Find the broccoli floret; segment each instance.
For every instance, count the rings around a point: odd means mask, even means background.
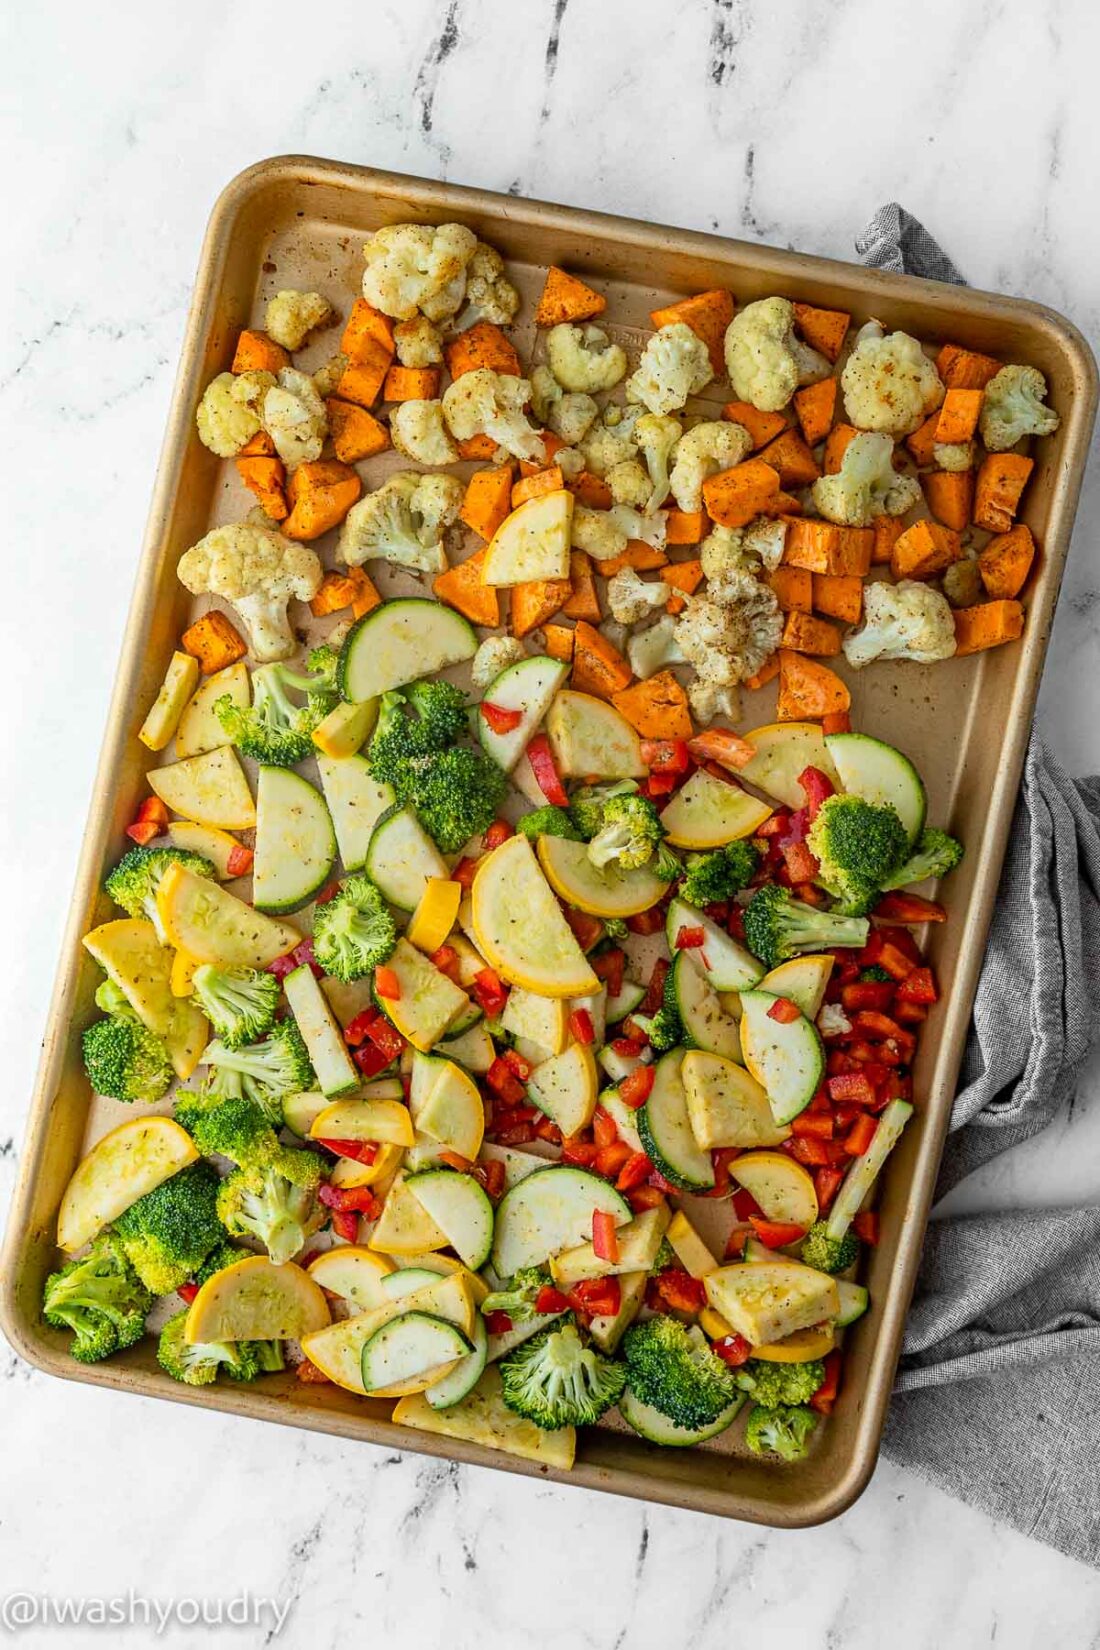
[[[806,1404],[823,1382],[825,1373],[824,1363],[819,1359],[798,1363],[779,1363],[756,1359],[750,1359],[736,1371],[736,1384],[750,1394],[757,1405],[767,1408]]]
[[[873,965],[860,971],[858,978],[861,983],[892,983],[892,976],[879,965]]]
[[[679,1268],[680,1262],[667,1237],[662,1237],[658,1252],[650,1269],[650,1275],[656,1275],[671,1268]]]
[[[618,1401],[626,1381],[626,1368],[584,1345],[572,1321],[549,1327],[508,1354],[499,1364],[505,1405],[545,1430],[555,1430],[565,1426],[591,1424]]]
[[[115,1234],[107,1230],[96,1239],[83,1257],[70,1261],[46,1279],[43,1300],[43,1315],[51,1326],[72,1330],[74,1337],[70,1350],[75,1360],[93,1363],[136,1342],[143,1335],[146,1315],[152,1304],[152,1295],[136,1274]]]
[[[177,1098],[175,1120],[189,1133],[202,1154],[223,1156],[244,1167],[263,1166],[273,1161],[280,1150],[278,1138],[263,1107],[243,1095],[224,1098],[210,1093],[197,1094],[182,1090]]]
[[[261,1370],[255,1348],[259,1344],[247,1341],[203,1343],[189,1343],[184,1340],[184,1330],[188,1312],[184,1310],[168,1320],[161,1331],[157,1351],[158,1363],[174,1379],[189,1385],[200,1386],[214,1383],[220,1368],[236,1381],[252,1381]]]
[[[773,1408],[756,1405],[750,1412],[746,1426],[745,1443],[752,1452],[758,1455],[773,1453],[790,1463],[804,1457],[817,1420],[815,1412],[809,1408],[784,1406]]]
[[[453,747],[468,731],[468,711],[465,697],[458,688],[444,681],[413,683],[404,689],[383,694],[378,719],[367,752],[371,773],[378,782],[391,784],[401,801],[408,800],[411,781],[410,764],[418,759]]]
[[[631,780],[624,780],[612,784],[580,786],[570,798],[569,812],[582,838],[588,840],[595,836],[602,827],[604,809],[607,803],[615,798],[638,792],[637,782]]]
[[[525,814],[518,822],[517,830],[531,841],[541,835],[551,835],[575,841],[582,840],[580,834],[565,808],[549,804]]]
[[[173,1078],[173,1069],[165,1045],[129,1012],[95,1022],[83,1034],[82,1045],[85,1070],[95,1093],[125,1102],[154,1103],[164,1096]]]
[[[193,992],[198,1005],[210,1021],[219,1040],[232,1050],[266,1036],[273,1026],[280,993],[279,981],[273,974],[245,967],[225,968],[205,963],[196,969],[192,977]]]
[[[683,864],[678,855],[663,841],[658,844],[654,857],[648,864],[648,869],[661,880],[667,883],[678,880],[683,874]]]
[[[127,853],[105,880],[105,891],[130,917],[147,919],[152,923],[162,944],[167,940],[156,908],[156,893],[162,877],[170,865],[179,863],[201,877],[215,878],[215,866],[204,856],[189,850],[166,847],[135,846]]]
[[[673,1001],[666,1001],[654,1015],[647,1019],[636,1014],[632,1017],[648,1035],[651,1046],[656,1053],[663,1053],[678,1045],[684,1041],[684,1028],[678,1009]]]
[[[832,795],[822,803],[807,835],[807,845],[820,864],[820,883],[841,901],[849,915],[862,915],[866,900],[872,900],[884,881],[905,857],[908,836],[893,806],[874,804],[853,795]]]
[[[825,1273],[834,1274],[844,1270],[855,1262],[859,1253],[859,1241],[853,1233],[848,1232],[840,1239],[831,1238],[828,1234],[827,1225],[824,1221],[817,1221],[809,1229],[800,1247],[800,1257],[804,1263]]]
[[[294,1019],[288,1018],[277,1023],[268,1038],[242,1049],[230,1049],[218,1040],[212,1041],[203,1052],[202,1061],[209,1069],[205,1092],[219,1098],[232,1098],[242,1094],[262,1107],[272,1122],[282,1124],[282,1101],[287,1094],[311,1088],[315,1079],[307,1049]]]
[[[738,1392],[732,1368],[716,1355],[697,1326],[686,1327],[679,1319],[663,1313],[631,1326],[624,1339],[623,1348],[630,1386],[635,1395],[678,1425],[694,1429],[710,1425],[732,1403]]]
[[[365,874],[346,877],[336,896],[317,907],[314,918],[313,938],[314,956],[327,974],[343,982],[350,982],[367,976],[390,956],[396,943],[396,927],[392,916],[379,891]]]
[[[898,888],[931,879],[938,879],[956,868],[964,856],[963,844],[939,828],[928,828],[923,832],[911,856],[879,884],[883,891]]]
[[[253,1252],[231,1243],[227,1240],[222,1240],[209,1254],[194,1274],[192,1281],[200,1287],[218,1272],[248,1257]]]
[[[327,1214],[316,1193],[322,1176],[320,1159],[310,1151],[282,1147],[274,1162],[264,1167],[238,1168],[221,1183],[217,1198],[218,1216],[232,1236],[250,1236],[262,1243],[274,1263],[283,1264],[300,1252],[308,1239],[323,1223]]]
[[[207,1256],[225,1236],[216,1211],[219,1177],[212,1165],[202,1160],[181,1170],[135,1202],[117,1218],[113,1227],[132,1266],[148,1289],[158,1295],[169,1293],[191,1278]]]
[[[227,735],[245,755],[267,765],[292,766],[304,760],[313,750],[312,733],[336,703],[335,682],[336,655],[329,648],[317,648],[309,656],[309,673],[298,672],[281,663],[266,664],[254,671],[252,678],[253,701],[250,707],[241,707],[227,694],[215,703],[216,716]],[[291,689],[306,695],[303,703],[297,703],[291,696]]]
[[[775,884],[767,884],[758,890],[744,910],[744,930],[748,948],[770,968],[803,953],[827,951],[836,948],[860,948],[866,944],[869,926],[866,918],[827,913],[793,898],[787,890]]]
[[[625,920],[621,918],[608,917],[603,919],[604,923],[605,939],[620,945],[628,939],[630,931]],[[656,874],[661,874],[659,868]]]
[[[686,861],[687,871],[679,896],[691,905],[701,908],[710,904],[728,901],[749,884],[756,873],[760,857],[759,850],[751,839],[743,838],[711,852],[689,854]]]
[[[507,791],[507,777],[498,765],[481,752],[464,747],[456,747],[428,757],[420,758],[411,764],[410,800],[421,822],[443,853],[457,853],[471,837],[483,833],[492,823]]]
[[[487,1295],[481,1304],[481,1313],[505,1312],[514,1325],[525,1323],[537,1315],[535,1303],[540,1290],[551,1283],[550,1273],[541,1268],[533,1267],[519,1270],[506,1282],[502,1288]]]
[[[663,840],[664,831],[654,804],[647,798],[636,792],[609,798],[602,811],[600,828],[588,844],[588,856],[595,865],[601,868],[613,863],[624,870],[639,868],[650,860]]]

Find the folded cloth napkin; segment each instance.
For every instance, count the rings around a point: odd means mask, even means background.
[[[883,1446],[887,1457],[916,1471],[949,1493],[1084,1562],[1100,1565],[1100,1207],[1024,1211],[934,1220],[928,1231]],[[937,1191],[941,1196],[994,1156],[1038,1133],[1069,1103],[1100,1022],[1100,777],[1071,780],[1034,734],[1028,754]],[[856,241],[857,252],[872,267],[965,284],[956,267],[918,221],[893,202],[883,207]]]

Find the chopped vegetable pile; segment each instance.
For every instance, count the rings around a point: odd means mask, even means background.
[[[946,343],[935,356],[908,334],[775,296],[737,307],[728,291],[703,292],[658,310],[641,354],[620,343],[601,292],[552,267],[535,314],[538,341],[526,371],[509,332],[521,308],[500,256],[462,225],[397,224],[376,232],[335,353],[304,366],[342,310],[342,295],[280,289],[197,407],[197,434],[257,501],[183,554],[178,576],[206,607],[183,634],[139,737],[160,759],[105,892],[119,910],[84,938],[103,975],[82,1043],[89,1084],[119,1115],[76,1169],[57,1216],[61,1266],[46,1282],[43,1314],[90,1363],[154,1334],[166,1376],[191,1385],[285,1376],[393,1403],[394,1420],[567,1468],[581,1427],[614,1415],[654,1445],[703,1445],[739,1422],[740,1447],[781,1464],[800,1460],[842,1393],[843,1334],[870,1306],[857,1269],[879,1236],[878,1176],[913,1112],[916,1037],[940,991],[912,933],[947,916],[924,886],[956,868],[963,846],[927,816],[923,781],[901,750],[851,728],[847,671],[881,660],[939,661],[1018,638],[1035,543],[1016,513],[1033,463],[1023,445],[1058,429],[1041,373]],[[738,730],[743,701],[777,677],[776,720]]]

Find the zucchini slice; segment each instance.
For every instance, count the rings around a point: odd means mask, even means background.
[[[473,1176],[450,1169],[426,1170],[406,1179],[406,1187],[447,1238],[448,1243],[471,1271],[477,1271],[488,1259],[492,1245],[494,1221],[493,1207],[485,1191]]]
[[[646,1102],[637,1112],[637,1125],[644,1149],[661,1175],[681,1191],[700,1192],[710,1190],[716,1181],[710,1153],[698,1145],[691,1127],[682,1077],[683,1049],[674,1049],[663,1056],[657,1064],[653,1086]]]
[[[737,1063],[743,1063],[740,1034],[737,1022],[723,1011],[716,993],[688,950],[677,952],[668,979],[667,989],[673,999],[683,1027],[684,1041],[688,1046],[722,1056]]]
[[[544,656],[531,656],[509,666],[496,677],[483,694],[484,702],[501,709],[520,713],[521,721],[507,733],[495,733],[480,712],[477,718],[477,733],[483,749],[505,772],[510,772],[516,765],[546,714],[569,669],[566,663]]]
[[[365,758],[356,754],[339,760],[318,751],[317,762],[324,793],[335,830],[341,861],[348,872],[360,869],[365,865],[372,834],[377,822],[396,805],[392,787],[373,778]]]
[[[476,632],[466,619],[451,608],[426,598],[404,598],[383,603],[356,621],[342,645],[337,672],[337,686],[342,698],[358,703],[422,678],[429,678],[448,667],[471,659],[478,648]]]
[[[761,978],[758,983],[759,989],[786,998],[793,1003],[808,1020],[816,1021],[835,962],[831,954],[797,956],[777,966]]]
[[[665,895],[668,885],[644,866],[629,870],[620,870],[613,864],[598,868],[589,857],[586,844],[551,835],[543,835],[537,839],[537,852],[542,869],[555,892],[569,904],[587,913],[606,918],[625,918],[649,909]]]
[[[373,827],[365,860],[367,874],[388,902],[401,910],[413,912],[420,901],[431,878],[447,879],[447,868],[433,841],[423,829],[412,810],[406,807],[395,807],[381,816]]]
[[[332,820],[322,794],[299,774],[290,769],[261,765],[258,771],[255,852],[253,868],[253,902],[257,910],[278,914],[293,911],[308,903],[330,878],[336,859],[337,845]]]
[[[688,1447],[700,1444],[712,1439],[728,1429],[744,1404],[747,1395],[740,1393],[714,1421],[701,1428],[685,1428],[672,1421],[661,1412],[637,1398],[628,1384],[619,1401],[618,1410],[623,1419],[638,1433],[649,1442],[664,1446]]]
[[[925,788],[913,764],[897,749],[868,735],[848,733],[826,736],[825,742],[839,777],[843,791],[875,804],[893,806],[908,833],[910,846],[914,845],[924,825],[927,803]]]
[[[681,899],[675,897],[669,905],[666,920],[666,936],[669,949],[673,956],[677,955],[676,939],[682,928],[701,928],[704,936],[703,947],[688,948],[694,962],[701,951],[707,962],[701,965],[703,973],[712,990],[719,993],[749,989],[759,982],[764,972],[764,965],[702,912]]]
[[[303,964],[285,976],[283,990],[308,1052],[321,1091],[329,1099],[354,1092],[359,1087],[360,1075],[351,1059],[340,1028],[310,967]],[[393,1107],[394,1102],[360,1102],[365,1107]],[[347,1131],[341,1136],[334,1129],[330,1138],[348,1138]],[[385,1135],[358,1137],[385,1140]]]
[[[483,1318],[479,1311],[475,1316],[472,1339],[473,1350],[446,1375],[425,1389],[424,1397],[433,1410],[445,1410],[462,1401],[476,1385],[485,1369],[488,1357],[488,1335]]]
[[[587,1240],[592,1234],[592,1215],[596,1210],[612,1214],[620,1227],[634,1218],[628,1201],[601,1177],[568,1165],[552,1165],[525,1176],[504,1195],[497,1207],[491,1264],[500,1277],[508,1277],[521,1268],[543,1264],[551,1256]]]
[[[768,1012],[779,999],[770,993],[756,990],[742,993],[743,1016],[740,1028],[744,1063],[767,1093],[776,1124],[788,1124],[808,1106],[821,1083],[825,1070],[824,1050],[816,1027],[802,1014],[788,1023],[771,1018]]]
[[[867,1312],[870,1302],[869,1291],[865,1286],[845,1279],[837,1279],[837,1285],[840,1307],[836,1322],[838,1328],[846,1327],[856,1321]]]
[[[566,1136],[575,1135],[588,1126],[595,1110],[598,1080],[595,1059],[589,1046],[574,1042],[561,1053],[537,1065],[528,1079],[528,1096],[531,1102],[555,1122]]]

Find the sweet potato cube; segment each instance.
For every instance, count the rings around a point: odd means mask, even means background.
[[[510,512],[513,468],[510,463],[476,471],[468,482],[460,515],[462,522],[488,542]]]
[[[790,566],[803,568],[812,573],[864,577],[869,570],[874,538],[873,529],[845,528],[821,521],[789,519],[782,561]]]
[[[953,344],[944,344],[937,355],[935,364],[941,379],[948,389],[972,389],[981,390],[1000,369],[1002,363],[987,355],[969,350]]]
[[[719,378],[725,374],[724,345],[725,333],[734,315],[735,305],[733,296],[727,289],[712,289],[651,312],[650,318],[655,329],[678,323],[687,324],[707,346],[714,375]]]
[[[235,374],[251,371],[265,371],[276,374],[290,363],[290,356],[287,350],[278,344],[263,331],[244,329],[239,336],[230,370]]]
[[[374,346],[380,346],[390,357],[394,353],[395,345],[392,321],[362,298],[355,300],[341,339],[341,352],[347,356],[350,362],[373,361],[375,352]]]
[[[265,456],[238,456],[234,462],[243,484],[254,494],[265,513],[273,520],[282,521],[287,517],[289,507],[283,490],[286,477],[284,464],[277,457]]]
[[[731,528],[744,526],[765,509],[780,489],[779,471],[761,458],[752,458],[708,478],[703,485],[703,500],[708,514],[713,521]]]
[[[894,544],[906,529],[902,518],[883,515],[874,518],[872,526],[873,534],[872,565],[881,565],[888,564],[892,557]]]
[[[951,471],[933,470],[923,474],[920,479],[929,508],[939,522],[957,532],[962,532],[970,523],[974,492],[974,476],[972,471]]]
[[[962,656],[985,650],[1019,638],[1024,628],[1024,610],[1017,600],[995,600],[983,604],[956,610],[954,616],[957,646],[955,656]]]
[[[379,399],[392,359],[391,353],[374,338],[368,337],[363,339],[359,358],[348,362],[336,386],[336,398],[369,408]]]
[[[841,650],[841,634],[838,628],[829,621],[801,611],[790,611],[787,615],[781,640],[781,648],[816,656],[828,657],[837,655]]]
[[[595,625],[600,624],[602,616],[590,558],[584,551],[571,550],[570,555],[570,578],[571,592],[562,609],[566,616],[579,620],[585,620]]]
[[[337,458],[346,464],[353,464],[387,450],[391,444],[388,430],[366,408],[331,396],[326,402],[330,433]]]
[[[961,544],[957,533],[939,523],[923,519],[909,526],[897,539],[891,557],[891,569],[896,579],[928,579],[943,571],[961,557]]]
[[[746,430],[752,440],[752,450],[756,451],[772,440],[788,427],[786,418],[782,413],[761,411],[748,402],[732,401],[723,406],[722,416],[725,420],[739,424]]]
[[[787,429],[760,452],[759,459],[771,465],[778,474],[782,488],[809,486],[820,477],[821,471],[806,441],[793,429]]]
[[[978,555],[978,564],[983,584],[988,595],[995,599],[1011,599],[1017,597],[1027,581],[1035,555],[1036,545],[1030,529],[1025,523],[1017,523],[1008,532],[992,538]]]
[[[281,530],[288,538],[303,541],[316,539],[340,523],[362,492],[362,483],[355,469],[338,460],[323,460],[301,463],[287,482],[287,497],[292,509]]]
[[[548,492],[561,491],[565,485],[560,468],[555,464],[537,470],[523,477],[512,487],[510,502],[513,510],[528,500]]]
[[[849,444],[859,432],[854,426],[845,423],[841,423],[834,426],[826,439],[822,466],[824,474],[836,474],[840,472],[844,454]]]
[[[690,739],[694,731],[689,710],[686,692],[671,671],[664,671],[612,695],[612,703],[641,737],[653,739]]]
[[[410,368],[395,363],[388,368],[382,387],[382,401],[394,403],[420,399],[431,400],[438,399],[441,379],[441,370],[437,365],[420,368]]]
[[[780,649],[779,654],[779,689],[776,708],[777,719],[781,721],[816,720],[848,711],[851,703],[850,693],[844,682],[827,666],[788,649]]]
[[[470,371],[485,368],[510,376],[521,376],[520,362],[514,347],[500,328],[491,322],[481,319],[445,346],[444,352],[450,376],[455,380]]]
[[[554,579],[525,582],[512,587],[510,613],[512,633],[518,638],[525,636],[561,609],[571,593],[571,581]]]
[[[814,307],[797,301],[793,304],[795,328],[806,343],[833,363],[838,359],[852,318],[849,313]]]
[[[535,316],[537,326],[549,328],[564,322],[582,322],[600,315],[606,308],[606,298],[579,279],[556,266],[550,265]]]
[[[330,570],[326,572],[317,594],[310,602],[311,611],[315,617],[322,617],[349,607],[357,618],[380,604],[381,598],[373,583],[361,567],[349,567],[346,573]]]
[[[825,440],[833,424],[836,408],[838,381],[831,376],[797,391],[793,398],[793,405],[807,446],[812,447]]]
[[[974,524],[996,534],[1006,533],[1012,526],[1023,490],[1034,466],[1034,460],[1015,453],[990,453],[983,461],[978,472],[975,489],[973,518]]]
[[[628,566],[638,572],[650,571],[665,567],[668,559],[664,551],[653,546],[642,540],[629,540],[626,549],[617,556],[599,561],[597,565],[599,573],[606,578],[610,578]]]
[[[578,691],[589,692],[608,699],[629,686],[633,674],[626,660],[603,634],[583,619],[576,625],[572,685]]]
[[[814,610],[851,625],[859,624],[861,618],[863,601],[863,580],[857,576],[847,575],[812,574],[812,605]]]
[[[247,645],[233,624],[224,613],[212,608],[183,632],[180,643],[181,649],[196,658],[204,675],[211,675],[235,663],[247,654]]]
[[[568,626],[546,623],[543,627],[545,653],[550,657],[563,662],[571,661],[574,647],[574,630]]]
[[[764,663],[759,670],[745,680],[745,686],[751,690],[755,690],[767,684],[779,675],[780,670],[779,653],[772,654]]]
[[[472,437],[458,440],[455,443],[460,458],[464,460],[493,461],[499,447],[492,437],[482,434],[478,434]]]
[[[672,592],[666,602],[666,610],[674,616],[682,612],[687,604],[687,597],[694,593],[703,577],[701,562],[696,558],[677,563],[670,563],[661,570],[662,580],[672,587]]]
[[[577,501],[591,509],[610,509],[613,503],[613,497],[607,482],[585,469],[579,473],[575,479],[566,484]]]
[[[666,520],[666,544],[671,545],[692,545],[698,543],[707,531],[708,526],[706,514],[703,510],[686,512],[675,508],[670,508],[665,512]]]
[[[935,432],[935,442],[942,444],[954,444],[971,441],[977,429],[984,393],[980,389],[954,388],[948,390],[939,411]]]
[[[806,613],[812,611],[813,574],[802,568],[782,565],[765,575],[765,582],[776,596],[780,609],[784,612],[800,611]]]
[[[940,414],[938,409],[920,424],[917,430],[906,438],[905,445],[916,464],[923,468],[931,465],[935,462],[934,447],[938,439],[937,432]]]
[[[433,593],[442,601],[454,608],[475,625],[496,628],[500,622],[499,596],[496,587],[483,584],[482,573],[488,547],[484,547],[473,555],[433,578]]]

